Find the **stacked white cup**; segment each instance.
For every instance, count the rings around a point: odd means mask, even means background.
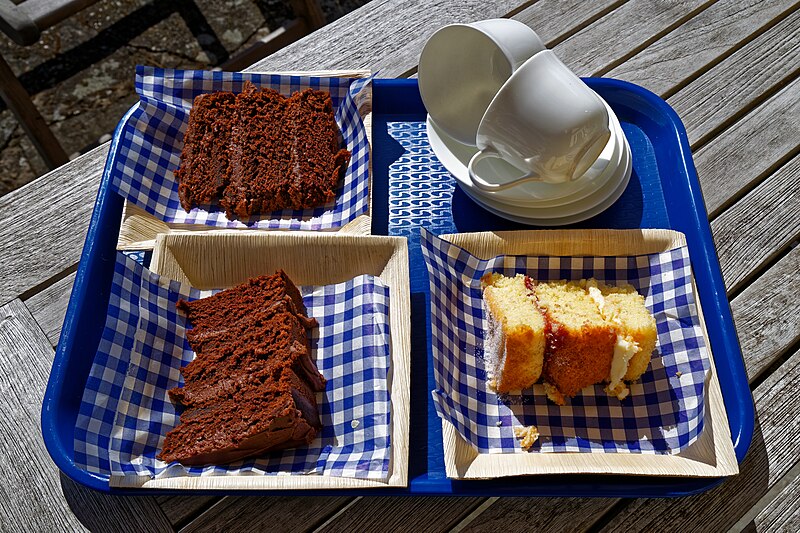
[[[585,219],[610,206],[623,192],[631,174],[630,150],[617,118],[609,106],[550,51],[531,28],[511,19],[493,19],[472,23],[445,26],[432,35],[424,47],[419,64],[419,89],[428,112],[429,137],[433,150],[467,195],[487,209],[506,218],[536,225],[559,225]]]

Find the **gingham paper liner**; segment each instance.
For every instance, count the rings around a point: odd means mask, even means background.
[[[208,296],[213,292],[188,289],[175,281],[160,277],[118,252],[105,328],[85,389],[76,424],[75,437],[75,462],[82,468],[97,474],[150,476],[264,474],[316,474],[381,480],[388,478],[390,450],[389,419],[390,400],[387,379],[390,358],[389,291],[379,278],[363,275],[337,285],[301,288],[310,316],[316,317],[320,326],[311,331],[318,367],[328,381],[325,391],[317,396],[323,427],[321,435],[308,447],[278,452],[265,457],[224,466],[185,467],[176,463],[168,466],[155,459],[166,432],[177,424],[178,417],[166,391],[180,383],[179,369],[195,356],[185,340],[185,319],[176,312],[177,299]]]
[[[369,191],[369,146],[367,134],[358,109],[359,94],[371,79],[308,77],[210,71],[181,71],[138,66],[135,85],[140,99],[138,105],[126,116],[124,126],[120,129],[111,179],[112,186],[127,200],[159,219],[169,223],[198,224],[229,228],[246,227],[267,229],[314,230],[339,228],[368,211]],[[177,182],[173,173],[178,167],[183,146],[183,134],[188,124],[189,113],[194,97],[200,94],[217,91],[241,92],[244,82],[248,80],[261,87],[270,87],[286,95],[309,87],[331,93],[337,123],[342,133],[346,147],[351,151],[351,160],[334,203],[313,209],[280,211],[243,221],[228,220],[220,207],[195,208],[187,214],[180,205]]]
[[[686,246],[662,253],[627,257],[537,257],[503,256],[482,260],[422,229],[422,248],[430,276],[432,345],[436,388],[432,393],[438,415],[453,424],[459,433],[481,453],[521,453],[520,443],[513,433],[514,427],[536,425],[541,435],[531,451],[554,452],[633,453],[670,454],[679,452],[695,441],[703,429],[704,383],[710,365],[694,300],[689,256]],[[522,396],[501,398],[487,386],[483,354],[483,345],[486,320],[482,306],[481,276],[487,272],[499,272],[508,276],[523,272],[541,281],[564,279],[575,280],[592,277],[612,284],[628,282],[646,298],[646,306],[655,316],[658,332],[657,348],[650,365],[640,381],[631,385],[629,398],[621,401],[607,395],[600,384],[586,389],[560,407],[548,402],[541,383],[523,392]]]

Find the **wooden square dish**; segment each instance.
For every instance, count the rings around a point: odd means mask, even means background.
[[[215,227],[204,224],[168,223],[126,200],[123,209],[122,220],[117,243],[117,250],[148,250],[154,248],[156,236],[161,233],[180,233],[210,231]],[[368,84],[357,97],[356,104],[366,133],[370,151],[369,160],[368,207],[367,212],[358,216],[342,226],[329,231],[347,234],[370,235],[372,208],[372,86]],[[368,70],[321,70],[315,71],[268,72],[247,72],[248,74],[281,75],[326,78],[368,78],[372,73]],[[247,231],[251,228],[237,228],[237,231]]]
[[[151,478],[111,476],[111,485],[115,487],[160,489],[211,490],[245,490],[350,489],[406,487],[408,482],[409,417],[410,409],[410,303],[407,239],[396,237],[279,232],[240,232],[236,230],[157,235],[150,269],[161,276],[188,284],[197,289],[228,288],[243,282],[249,278],[283,269],[296,285],[318,286],[338,284],[364,274],[378,277],[389,289],[390,362],[388,378],[391,405],[389,431],[391,442],[388,477],[386,481],[317,475],[224,475]]]
[[[686,449],[673,455],[633,453],[480,453],[460,435],[452,423],[442,420],[445,467],[448,477],[456,479],[486,479],[510,476],[544,474],[618,474],[658,476],[715,477],[734,475],[739,471],[710,344],[706,342],[710,365],[705,384],[705,426],[698,439]],[[559,230],[469,233],[440,236],[445,240],[482,259],[503,255],[534,256],[628,256],[660,253],[687,245],[683,233],[668,230],[638,229],[634,230]],[[708,338],[700,301],[696,298],[698,314],[704,338]]]

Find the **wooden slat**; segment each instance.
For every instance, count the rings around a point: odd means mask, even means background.
[[[294,497],[226,497],[180,531],[183,533],[202,531],[219,531],[227,533],[261,531],[289,531],[293,532],[310,531],[321,524],[352,498],[344,497],[310,497],[296,496]]]
[[[29,298],[25,303],[38,324],[44,332],[54,347],[58,342],[76,273],[72,273]]]
[[[4,258],[0,263],[0,305],[61,273],[78,262],[88,226],[108,147],[107,143],[70,163],[0,198],[0,256]]]
[[[800,270],[800,246],[793,249],[762,276],[749,286],[731,302],[731,308],[739,337],[742,351],[751,380],[758,376],[763,370],[773,363],[775,358],[800,338],[800,301],[797,287],[793,281]]]
[[[466,533],[523,533],[533,531],[576,532],[585,531],[618,500],[609,498],[519,498],[507,497],[501,498],[466,525],[462,531]]]
[[[74,482],[65,476],[61,474],[61,486],[66,500],[75,515],[88,530],[94,532],[160,532],[169,533],[173,531],[172,525],[161,509],[154,496],[115,496],[95,491]]]
[[[31,100],[26,90],[16,77],[4,58],[0,54],[0,95],[14,114],[20,125],[24,130],[47,166],[52,169],[64,164],[68,161],[68,157],[45,120]]]
[[[523,2],[511,0],[488,2],[477,0],[454,2],[446,0],[434,0],[427,2],[413,2],[372,0],[373,1],[276,53],[253,66],[251,70],[331,70],[341,68],[366,68],[380,72],[380,77],[395,77],[404,75],[416,67],[421,50],[429,35],[444,25],[457,22],[470,22],[481,19],[503,17],[515,10]]]
[[[694,160],[709,215],[714,216],[745,191],[753,186],[779,163],[793,156],[800,143],[800,123],[796,118],[800,113],[800,78],[797,78],[750,113],[694,154]]]
[[[319,46],[315,44],[311,47],[305,46],[306,50],[300,50],[305,45],[301,42],[294,46],[297,50],[293,53],[291,53],[291,47],[267,60],[265,63],[280,65],[282,61],[283,68],[297,68],[298,61],[306,61],[306,66],[317,67],[324,66],[316,62],[315,54],[322,54],[322,58],[329,61],[335,62],[338,60],[337,56],[341,51],[337,50],[335,46],[331,46],[331,43],[337,43],[346,45],[346,40],[339,40],[339,37],[333,29],[330,29],[331,35],[328,37],[321,37],[320,40],[326,43]],[[398,65],[391,67],[398,73],[405,72],[413,68],[416,63],[416,55],[418,55],[419,48],[421,48],[421,42],[425,42],[423,37],[420,42],[408,44],[409,50],[404,50],[399,54],[403,57],[398,58]],[[239,498],[234,499],[226,499],[226,501],[237,500],[247,502],[249,501],[253,507],[249,507],[245,505],[239,508],[240,512],[250,520],[256,515],[262,511],[258,504],[253,505],[253,502],[258,502],[258,500]],[[386,3],[381,3],[374,1],[367,6],[370,6],[375,3],[377,9],[378,8],[382,9],[383,19],[378,23],[385,24],[390,21],[394,23],[389,10],[385,7]],[[589,513],[581,505],[576,505],[572,512],[581,519],[575,518],[573,519],[582,523],[588,519]],[[392,46],[402,48],[406,46],[405,44],[399,45],[396,43],[391,46],[386,47],[386,48],[378,46],[378,56],[393,53]],[[371,58],[371,51],[369,48],[370,43],[365,41],[359,41],[361,46],[366,50],[362,50],[362,57],[367,58]],[[719,123],[723,123],[736,113],[740,112],[735,109],[731,108],[734,111],[722,111],[722,118],[719,119]],[[610,54],[611,60],[606,64],[612,64],[617,61],[620,56],[612,54]],[[608,37],[608,35],[603,35],[602,39],[606,45],[613,46]],[[565,30],[558,30],[556,37],[552,37],[548,40],[555,38],[569,31],[569,27]],[[361,23],[354,18],[348,22],[351,26],[356,26]],[[762,366],[765,365],[772,359],[768,358],[774,356],[774,351],[773,354],[762,362],[757,363]],[[391,71],[382,71],[380,76],[389,76],[394,75]],[[283,513],[285,507],[278,507],[273,510],[279,514]],[[531,25],[541,34],[543,33],[542,29],[538,27],[535,23],[531,22]],[[437,27],[429,25],[433,23],[427,23],[423,21],[419,24],[428,24],[429,26],[429,31],[433,31]],[[731,152],[725,151],[720,151],[720,155],[723,157],[728,157]],[[766,165],[772,164],[772,163],[767,156],[761,164],[767,163]],[[209,527],[217,523],[214,521],[210,520],[205,524]],[[412,29],[406,31],[407,34],[414,35],[416,30]],[[621,48],[623,54],[625,53],[629,53],[630,48],[628,47],[626,52],[625,47]],[[781,309],[779,305],[773,312],[773,314],[779,313]],[[5,215],[4,211],[0,208],[0,220]],[[746,269],[752,271],[752,267],[748,261]],[[364,32],[364,26],[356,29],[363,34]],[[82,234],[77,249],[79,250],[83,239]],[[535,4],[531,9],[535,8],[538,4],[545,4],[545,1]],[[44,258],[45,262],[54,260],[54,258]],[[785,70],[786,66],[781,64],[778,68]],[[376,59],[374,64],[380,64],[380,58]],[[764,91],[768,91],[770,86],[768,85],[763,88]],[[88,221],[88,214],[84,215],[86,223]],[[312,499],[306,499],[301,501],[309,501],[316,500],[316,498]],[[67,194],[75,194],[75,192],[64,191]],[[550,501],[560,503],[562,500],[550,500]],[[371,24],[375,24],[375,19],[370,19]],[[32,298],[25,302],[31,305]],[[769,306],[769,302],[764,302],[765,307]],[[384,32],[388,34],[392,33],[394,30]],[[336,67],[342,65],[342,63],[336,63]],[[729,189],[735,192],[738,189],[734,188]],[[244,512],[248,509],[252,509],[252,512]],[[746,304],[746,300],[743,300],[742,306]],[[2,239],[0,242],[5,243],[6,239]],[[387,35],[388,38],[394,38],[394,36]],[[402,30],[396,32],[402,35]],[[498,504],[504,501],[499,499]],[[727,60],[719,65],[720,66],[728,61]],[[348,66],[353,66],[353,64],[345,64]],[[704,46],[708,46],[708,44],[704,42]],[[91,197],[93,198],[94,194],[92,191]],[[737,317],[737,325],[740,321]],[[752,335],[752,333],[748,331],[748,335]],[[717,61],[713,59],[708,62]],[[746,196],[742,201],[747,200]],[[273,69],[278,69],[276,65]],[[703,104],[703,106],[707,106],[709,104]],[[582,500],[577,503],[583,502],[585,500]],[[717,58],[719,54],[713,57]],[[536,507],[533,503],[531,506]],[[549,13],[549,11],[545,11],[545,13]],[[54,221],[52,225],[56,225]],[[47,243],[48,247],[51,243]],[[76,251],[74,255],[78,255]],[[565,516],[569,514],[566,512]],[[310,47],[311,50],[307,51]],[[313,39],[316,43],[316,39]],[[598,500],[592,500],[595,502]],[[548,23],[548,28],[550,27]],[[725,52],[720,52],[724,54]]]
[[[87,528],[93,531],[118,531],[124,529],[136,531],[169,531],[171,526],[152,497],[131,498],[105,495],[82,487],[59,473],[45,449],[41,429],[40,414],[43,395],[53,358],[53,350],[49,341],[21,301],[13,300],[0,308],[0,367],[4,368],[0,376],[0,418],[3,422],[3,436],[14,439],[13,443],[6,441],[0,459],[4,473],[4,481],[0,487],[0,531],[77,531]]]
[[[728,124],[731,119],[743,113],[761,100],[767,94],[797,75],[800,68],[796,59],[800,56],[800,9],[703,74],[672,96],[667,101],[678,113],[684,123],[691,145],[705,141],[709,135]],[[646,78],[637,70],[636,74],[648,87],[657,83],[666,90],[671,90],[674,85],[664,85],[662,78]],[[678,46],[680,52],[686,49],[682,46]],[[652,73],[658,75],[660,71]]]
[[[791,472],[787,477],[791,477],[788,482],[767,506],[759,512],[753,521],[754,529],[762,533],[785,531],[800,532],[800,475],[791,476]],[[800,474],[800,462],[791,469],[796,474]]]
[[[202,510],[207,508],[221,498],[213,496],[157,496],[156,501],[164,514],[175,529],[189,522],[195,516],[201,513]]]
[[[580,76],[592,76],[631,55],[642,48],[649,42],[659,37],[709,5],[709,0],[678,0],[666,2],[662,0],[638,0],[623,5],[599,20],[553,48],[554,52],[571,68]]]
[[[607,0],[588,2],[584,0],[540,0],[512,17],[513,19],[524,23],[534,29],[545,44],[550,47],[561,41],[564,36],[573,34],[600,17],[604,14],[623,4],[625,1],[615,0]]]
[[[484,499],[479,498],[416,497],[411,498],[375,497],[377,498],[363,498],[340,514],[319,531],[330,533],[341,531],[357,531],[361,533],[395,531],[447,531],[456,524]]]
[[[43,393],[53,358],[53,348],[21,301],[13,300],[0,308],[0,378],[0,424],[2,424],[3,450],[0,461],[4,475],[0,488],[0,531],[72,531],[83,530],[83,526],[72,512],[61,491],[58,471],[45,449],[41,430],[40,417]]]
[[[728,292],[737,291],[748,278],[757,266],[773,258],[777,253],[800,235],[800,156],[795,156],[791,161],[779,169],[738,202],[712,221],[711,225],[719,259]]]
[[[646,499],[634,500],[609,522],[601,531],[669,531],[679,526],[681,531],[726,531],[751,507],[800,459],[800,446],[797,441],[798,423],[797,413],[800,408],[800,395],[796,394],[800,386],[800,352],[795,352],[784,364],[755,389],[754,398],[758,415],[754,438],[747,456],[741,466],[741,473],[737,476],[730,478],[721,486],[708,492],[690,498],[670,499]]]
[[[611,77],[617,77],[642,85],[659,94],[667,92],[677,85],[682,85],[692,78],[701,67],[710,64],[748,40],[783,14],[797,8],[797,2],[789,0],[768,0],[756,1],[720,0],[621,65],[606,74]]]

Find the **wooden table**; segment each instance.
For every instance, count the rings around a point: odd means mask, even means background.
[[[252,67],[259,70],[301,70],[367,67],[385,77],[412,77],[425,39],[443,24],[507,16],[531,25],[564,62],[582,76],[607,76],[635,82],[662,96],[681,116],[688,132],[757,409],[756,433],[740,474],[701,496],[669,500],[626,499],[432,498],[108,496],[85,489],[59,474],[45,450],[40,429],[41,402],[108,148],[107,143],[0,200],[0,342],[0,420],[4,479],[0,486],[0,530],[74,531],[79,529],[141,531],[216,529],[221,530],[487,531],[576,530],[721,530],[745,528],[800,531],[800,291],[794,279],[800,269],[800,52],[800,10],[793,0],[750,2],[694,0],[506,1],[438,1],[375,0],[371,3]]]

